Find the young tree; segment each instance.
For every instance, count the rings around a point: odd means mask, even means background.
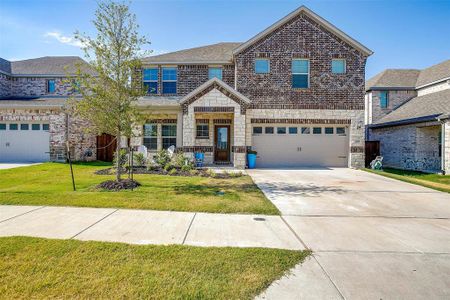
[[[94,75],[82,71],[78,67],[77,82],[77,88],[83,99],[73,101],[74,113],[90,123],[89,132],[97,134],[106,133],[117,137],[116,162],[117,171],[116,179],[120,182],[120,167],[119,162],[120,136],[131,138],[133,131],[133,125],[140,118],[135,104],[139,97],[143,95],[140,80],[132,80],[141,68],[141,59],[144,54],[140,49],[144,44],[148,44],[147,38],[139,35],[135,14],[131,13],[127,4],[109,1],[99,2],[93,23],[98,33],[94,38],[76,31],[75,36],[84,46],[85,55],[91,67],[96,74]]]

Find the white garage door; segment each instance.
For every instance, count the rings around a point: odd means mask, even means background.
[[[40,162],[49,160],[49,124],[35,123],[25,123],[21,122],[13,123],[0,123],[0,162]]]
[[[342,126],[328,125],[318,125],[304,126],[268,124],[262,126],[258,125],[254,125],[252,129],[253,134],[252,139],[252,149],[257,150],[257,156],[256,167],[348,167],[349,142],[348,135],[348,128]]]

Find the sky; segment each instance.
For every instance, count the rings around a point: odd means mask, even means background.
[[[415,68],[422,69],[450,58],[450,0],[436,0],[344,1],[318,0],[314,1],[224,0],[133,0],[130,9],[136,14],[141,33],[151,41],[145,50],[153,50],[153,55],[220,42],[244,42],[303,4],[373,51],[373,55],[368,58],[365,78],[369,78],[387,68]],[[73,33],[77,30],[92,35],[96,35],[92,22],[97,3],[91,0],[0,0],[0,57],[10,60],[19,60],[44,56],[75,55],[83,57],[79,42],[73,39]]]

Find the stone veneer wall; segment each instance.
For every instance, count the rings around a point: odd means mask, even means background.
[[[434,123],[424,124],[415,124],[400,126],[371,129],[371,140],[380,141],[380,151],[383,158],[383,162],[384,166],[408,170],[427,171],[441,171],[441,157],[439,157],[439,149],[438,142],[441,126]]]
[[[251,118],[284,119],[304,119],[321,120],[331,119],[350,120],[349,143],[350,156],[349,161],[349,167],[358,168],[364,168],[364,110],[297,110],[293,109],[285,110],[261,109],[247,109],[246,132],[246,146],[252,146],[252,129]]]
[[[68,96],[74,94],[71,84],[69,82],[65,82],[63,78],[57,78],[51,77],[47,78],[35,77],[14,77],[10,79],[11,81],[11,95],[18,96],[41,96],[45,95],[56,96]],[[47,94],[47,79],[55,79],[55,92],[51,94]]]
[[[233,137],[231,140],[231,147],[245,147],[245,137],[246,115],[242,114],[240,105],[216,89],[213,89],[189,105],[185,114],[183,114],[183,147],[185,148],[194,147],[196,143],[196,120],[198,113],[194,112],[195,107],[229,107],[234,108],[232,129]],[[233,164],[236,168],[245,168],[246,162],[246,153],[234,151],[230,153]],[[191,157],[194,156],[192,152],[186,154]],[[213,118],[216,113],[210,113]],[[200,114],[204,115],[205,113]]]
[[[301,108],[313,109],[317,108],[328,109],[364,109],[364,80],[366,56],[327,30],[304,14],[300,14],[267,36],[251,45],[236,56],[237,80],[237,90],[252,100],[252,108]],[[292,80],[291,63],[294,58],[305,58],[310,60],[310,87],[306,89],[292,89]],[[254,74],[254,60],[259,57],[270,59],[270,74]],[[333,58],[341,58],[346,60],[346,74],[331,74],[331,64]]]
[[[66,142],[68,136],[71,147],[71,152],[73,160],[91,161],[96,159],[96,136],[84,133],[83,129],[89,125],[86,122],[79,119],[70,117],[67,120],[67,115],[60,109],[4,109],[0,110],[0,121],[19,122],[45,122],[49,124],[50,144],[50,161],[65,161],[67,157],[66,154]],[[69,125],[69,131],[67,131],[67,125]],[[86,155],[90,151],[90,156]]]
[[[371,97],[372,112],[371,110],[372,116],[372,123],[376,122],[409,100],[417,96],[417,92],[413,90],[389,90],[388,93],[388,108],[380,108],[380,91],[371,91],[372,99]]]

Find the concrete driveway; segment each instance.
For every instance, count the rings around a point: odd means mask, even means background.
[[[25,167],[37,164],[42,164],[40,163],[0,163],[0,170],[5,169],[11,169],[21,167]]]
[[[292,274],[274,283],[260,298],[269,299],[450,299],[450,195],[429,189],[361,171],[342,168],[330,169],[276,170],[260,169],[247,171],[257,184],[282,213],[282,217],[303,244],[314,251],[313,257],[301,265],[296,267]]]

